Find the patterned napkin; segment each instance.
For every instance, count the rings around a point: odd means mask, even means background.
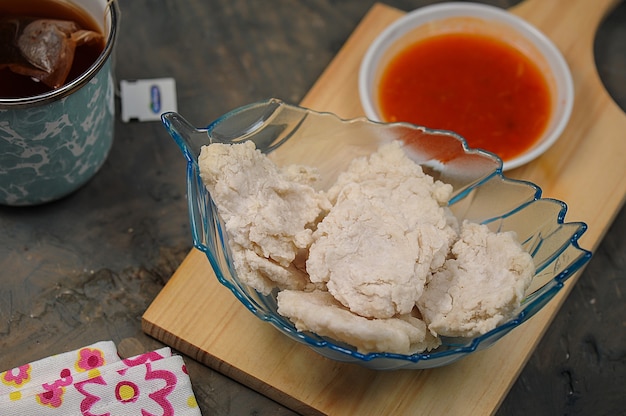
[[[118,357],[114,342],[104,341],[73,351],[53,356],[0,373],[0,415],[62,415],[66,416],[81,415],[95,416],[100,415],[118,416],[135,415],[170,415],[175,416],[200,415],[182,357],[173,355],[168,347],[123,360]]]

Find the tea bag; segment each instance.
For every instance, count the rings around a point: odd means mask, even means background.
[[[104,37],[100,33],[81,29],[75,22],[63,20],[29,18],[25,17],[1,17],[0,22],[0,69],[8,67],[12,72],[27,76],[44,83],[51,88],[58,88],[65,82],[73,63],[75,50],[78,46],[93,42],[102,42]]]

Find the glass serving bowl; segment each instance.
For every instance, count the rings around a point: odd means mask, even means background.
[[[175,112],[162,115],[163,123],[187,159],[188,206],[194,246],[205,253],[218,279],[257,317],[270,323],[285,335],[308,346],[324,356],[338,361],[354,363],[373,369],[425,369],[450,364],[473,352],[486,348],[534,315],[563,287],[564,281],[589,261],[592,253],[578,247],[578,240],[587,228],[585,223],[564,223],[567,205],[559,200],[541,198],[541,189],[533,183],[509,179],[503,176],[501,159],[490,153],[469,148],[461,137],[451,132],[431,130],[405,123],[388,124],[375,122],[362,118],[345,121],[330,113],[320,113],[273,99],[238,108],[224,115],[205,128],[196,128]],[[442,346],[429,352],[407,355],[388,353],[359,353],[351,346],[308,332],[299,332],[289,320],[277,313],[276,290],[266,297],[241,282],[235,273],[222,221],[208,192],[200,179],[197,159],[202,146],[212,143],[236,143],[250,139],[278,165],[299,164],[317,167],[321,175],[320,188],[328,188],[355,157],[366,156],[376,151],[381,144],[396,140],[402,141],[409,156],[435,178],[452,185],[454,190],[448,205],[458,218],[486,224],[494,231],[515,231],[525,250],[532,254],[537,272],[523,302],[513,318],[484,335],[474,338],[442,338]]]

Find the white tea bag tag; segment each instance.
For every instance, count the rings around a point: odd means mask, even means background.
[[[170,111],[177,111],[177,101],[175,80],[172,78],[158,78],[156,79],[126,80],[120,81],[121,104],[121,117],[123,122],[136,121],[150,121],[159,120],[162,113]]]

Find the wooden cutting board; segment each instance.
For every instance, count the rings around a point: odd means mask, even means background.
[[[446,367],[431,370],[378,372],[332,361],[285,337],[270,325],[257,319],[225,288],[219,284],[205,256],[193,249],[144,315],[142,324],[145,332],[178,350],[302,414],[372,415],[391,414],[466,415],[486,415],[494,412],[516,378],[576,280],[574,275],[556,298],[537,315],[493,346]],[[626,194],[626,117],[605,91],[595,69],[593,54],[593,37],[599,22],[616,1],[561,0],[555,1],[527,0],[511,10],[538,27],[551,38],[564,54],[573,74],[576,101],[570,123],[559,141],[541,158],[506,175],[526,179],[541,185],[545,197],[553,197],[568,202],[567,221],[584,221],[590,226],[580,243],[584,248],[595,249],[622,205]],[[383,5],[374,5],[301,104],[317,110],[334,112],[345,119],[362,115],[357,89],[358,70],[362,56],[378,33],[403,13]]]

